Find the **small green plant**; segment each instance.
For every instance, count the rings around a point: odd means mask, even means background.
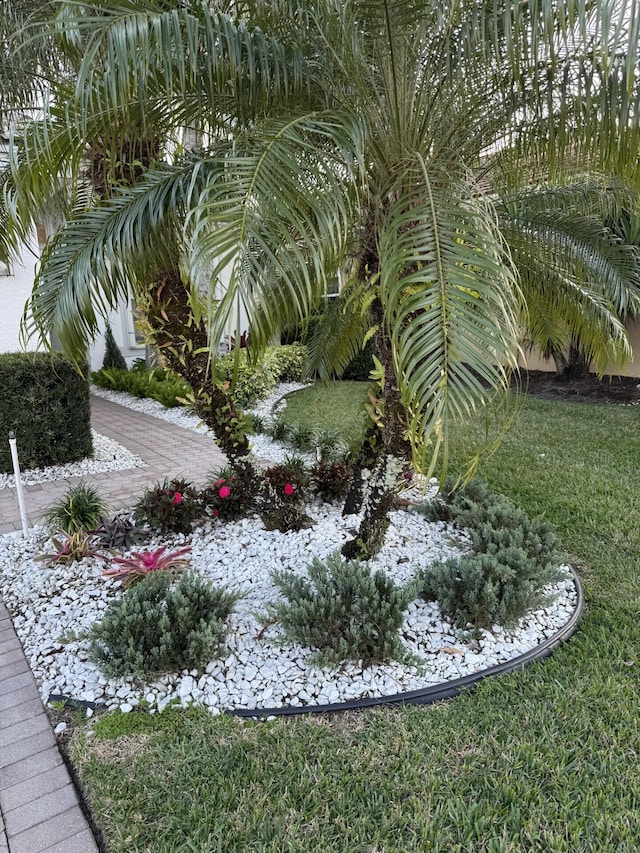
[[[171,589],[172,577],[169,572],[159,571],[152,574],[109,606],[102,621],[92,628],[89,656],[108,676],[117,677],[128,675],[148,676],[163,672],[201,667],[218,654],[227,633],[227,621],[240,596],[219,588],[214,588],[191,573],[184,574],[175,588]]]
[[[245,516],[254,508],[256,501],[256,488],[253,471],[247,467],[237,465],[233,468],[228,466],[220,469],[212,475],[213,482],[200,493],[200,501],[207,514],[222,520],[230,520]]]
[[[163,546],[153,551],[133,552],[128,557],[114,557],[112,561],[112,567],[103,571],[103,576],[109,577],[117,581],[121,581],[124,589],[139,582],[151,573],[161,571],[170,571],[174,573],[188,565],[188,560],[184,559],[184,555],[191,553],[191,548],[187,547],[167,553],[167,547]]]
[[[103,556],[93,548],[92,534],[79,530],[72,533],[60,530],[56,536],[51,535],[50,540],[55,550],[53,552],[35,556],[34,560],[41,562],[47,567],[79,561],[86,557]]]
[[[108,507],[95,488],[82,482],[70,487],[62,498],[51,506],[44,517],[50,527],[59,529],[67,533],[73,533],[77,531],[89,531],[95,529],[98,525],[102,516],[108,511]]]
[[[163,533],[190,533],[194,522],[201,516],[203,511],[199,491],[184,479],[165,479],[162,483],[158,483],[146,490],[142,497],[134,507],[134,519],[139,524],[147,524],[153,529]]]
[[[450,617],[459,628],[466,628],[470,623],[475,629],[496,625],[512,626],[530,610],[545,606],[551,598],[543,593],[543,587],[558,580],[561,576],[559,570],[549,565],[542,568],[520,548],[507,548],[492,554],[474,554],[433,564],[419,574],[419,580],[422,596],[427,600],[437,600],[442,613]]]
[[[102,547],[109,550],[125,550],[141,543],[146,537],[145,532],[135,524],[129,515],[120,513],[110,518],[102,517],[97,527],[92,531],[95,541]]]
[[[102,367],[106,369],[114,368],[120,370],[127,370],[127,366],[126,361],[115,340],[111,326],[107,324],[105,332],[105,352]]]
[[[267,611],[269,619],[281,623],[287,640],[317,649],[310,661],[325,664],[334,664],[347,660],[362,661],[363,666],[393,659],[404,660],[407,656],[398,633],[408,604],[417,596],[416,584],[399,587],[380,570],[373,572],[367,563],[343,560],[337,552],[323,561],[315,558],[307,568],[308,580],[287,570],[272,572],[272,578],[286,600],[268,604]]]

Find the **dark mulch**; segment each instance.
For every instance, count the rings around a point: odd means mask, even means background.
[[[537,371],[530,371],[521,375],[521,387],[525,393],[541,398],[580,402],[640,403],[640,378],[613,376],[600,380],[593,374],[580,378],[562,378],[551,372]]]

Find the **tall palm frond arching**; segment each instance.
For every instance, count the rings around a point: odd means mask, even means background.
[[[640,254],[635,247],[624,242],[604,225],[616,216],[621,206],[633,204],[634,194],[612,183],[607,190],[588,182],[564,187],[539,187],[521,191],[498,205],[501,227],[519,271],[528,312],[527,321],[529,342],[545,356],[559,358],[570,342],[600,374],[613,367],[622,367],[630,358],[631,352],[624,322],[640,313]]]

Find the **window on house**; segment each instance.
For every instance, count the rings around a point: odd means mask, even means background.
[[[128,342],[128,346],[133,349],[140,348],[145,346],[145,338],[141,331],[137,328],[135,320],[137,312],[136,302],[134,298],[130,297],[126,314],[126,321]]]

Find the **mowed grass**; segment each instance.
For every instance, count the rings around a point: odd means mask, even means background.
[[[290,425],[325,431],[339,431],[347,445],[351,446],[362,442],[367,417],[364,406],[367,399],[367,391],[371,383],[365,382],[345,381],[314,385],[294,392],[286,397],[286,405],[279,417]]]
[[[185,851],[317,851],[321,853],[368,853],[514,851],[621,853],[640,850],[640,618],[640,408],[525,400],[513,428],[496,454],[480,470],[494,488],[511,496],[527,511],[555,523],[584,578],[588,610],[575,636],[549,659],[506,677],[484,681],[474,692],[431,707],[397,708],[322,717],[246,722],[194,710],[149,717],[142,714],[111,715],[91,724],[96,733],[89,739],[81,732],[75,736],[71,753],[110,851],[174,853]]]

